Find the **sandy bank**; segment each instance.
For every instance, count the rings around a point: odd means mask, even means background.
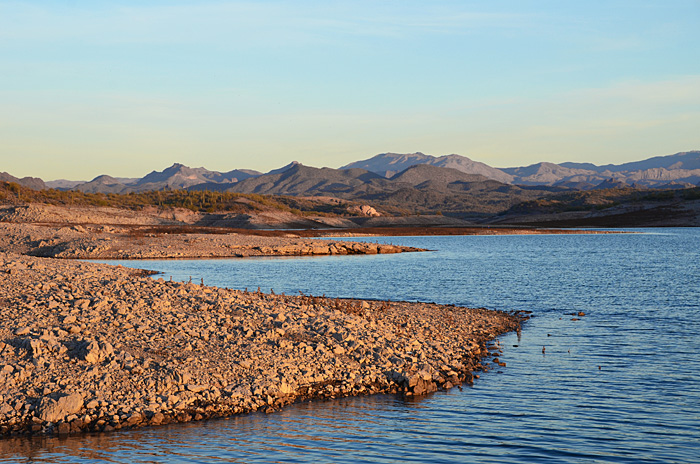
[[[210,418],[259,410],[271,410],[300,399],[391,392],[421,394],[472,380],[472,372],[481,368],[480,359],[488,353],[485,343],[501,333],[519,329],[520,318],[500,312],[430,304],[342,300],[245,292],[151,279],[140,275],[131,269],[90,263],[0,253],[0,396],[0,435],[27,433],[47,434],[110,430]]]

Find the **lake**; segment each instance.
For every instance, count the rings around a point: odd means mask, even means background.
[[[297,404],[272,414],[252,414],[235,418],[97,435],[56,438],[21,438],[4,441],[0,462],[121,462],[304,462],[565,463],[577,462],[690,463],[700,460],[700,229],[640,229],[627,234],[415,237],[390,237],[358,239],[428,248],[431,252],[393,255],[207,260],[110,262],[161,271],[163,277],[232,288],[345,297],[436,302],[508,310],[531,310],[534,316],[520,333],[500,336],[505,367],[481,375],[474,385],[415,399],[384,395]]]

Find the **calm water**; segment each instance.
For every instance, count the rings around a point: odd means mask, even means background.
[[[431,248],[434,252],[396,255],[273,259],[121,262],[126,265],[163,271],[165,279],[201,281],[211,285],[319,295],[430,301],[502,309],[529,309],[536,315],[525,326],[519,340],[514,333],[501,337],[507,367],[482,375],[475,385],[410,401],[390,395],[300,404],[270,415],[254,414],[233,419],[93,436],[0,441],[0,462],[346,462],[520,462],[612,462],[635,463],[700,462],[700,229],[666,229],[626,235],[592,235],[420,237],[383,238],[379,241]],[[569,313],[581,311],[587,314],[576,322]]]

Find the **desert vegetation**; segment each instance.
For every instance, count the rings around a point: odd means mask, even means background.
[[[507,213],[551,213],[602,210],[625,204],[636,204],[660,202],[682,202],[700,199],[700,187],[685,189],[655,190],[630,188],[614,189],[606,189],[586,191],[577,191],[554,194],[541,198],[520,203],[509,209]]]
[[[87,193],[79,191],[66,191],[54,189],[34,190],[13,182],[0,182],[0,203],[10,204],[23,203],[40,203],[61,206],[90,206],[111,207],[138,210],[148,207],[175,208],[183,208],[198,212],[220,212],[242,214],[274,210],[289,212],[300,216],[311,215],[354,215],[347,210],[350,203],[343,201],[331,201],[319,199],[228,192],[175,190],[153,191],[121,194],[111,193]]]

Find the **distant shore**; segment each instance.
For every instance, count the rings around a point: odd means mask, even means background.
[[[313,237],[392,236],[443,236],[466,235],[531,235],[554,234],[613,234],[622,233],[621,231],[605,230],[596,230],[576,228],[549,228],[524,226],[520,227],[506,226],[484,226],[462,227],[436,226],[432,227],[420,226],[400,226],[396,227],[360,227],[351,229],[319,230],[308,230],[296,232],[301,236]]]
[[[302,256],[368,254],[383,254],[424,251],[418,248],[388,244],[339,240],[318,240],[318,238],[336,238],[395,236],[551,234],[584,234],[621,233],[616,231],[606,231],[518,227],[454,227],[422,226],[337,228],[288,230],[248,229],[202,226],[186,224],[147,224],[91,222],[89,217],[81,222],[3,222],[0,231],[0,250],[41,257],[77,259],[171,259],[196,258],[237,258],[261,256]]]

